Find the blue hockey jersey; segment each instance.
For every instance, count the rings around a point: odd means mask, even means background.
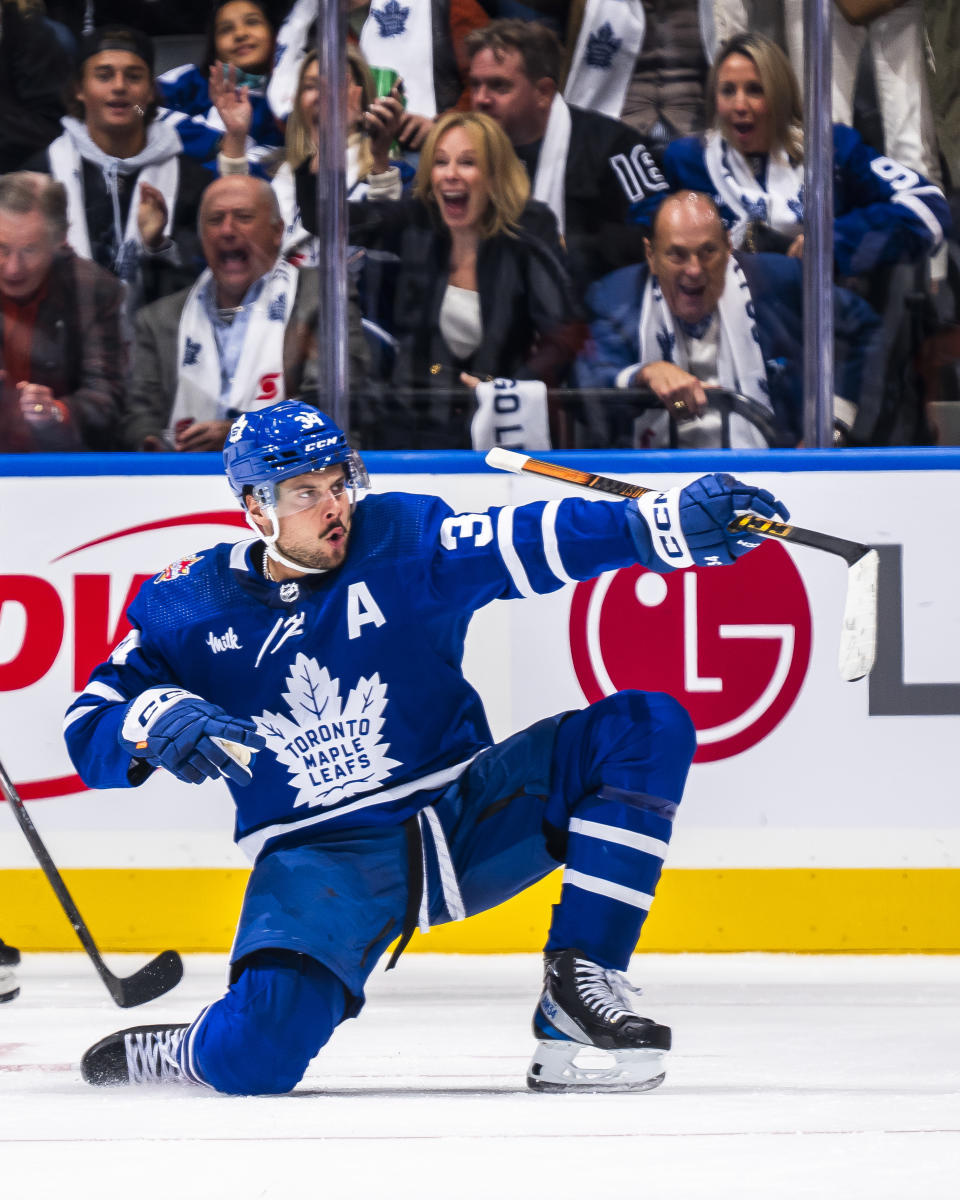
[[[196,66],[188,64],[166,72],[156,79],[158,102],[162,105],[157,118],[175,127],[187,155],[198,160],[212,171],[217,172],[217,153],[225,129],[216,109],[211,103],[207,75]],[[259,175],[262,161],[284,144],[281,126],[274,117],[263,90],[251,89],[249,93],[252,117],[248,140],[248,160]]]
[[[834,184],[834,256],[838,271],[847,276],[897,262],[918,261],[923,255],[936,249],[950,230],[950,210],[942,191],[923,176],[871,148],[853,128],[837,123],[833,127]],[[722,202],[719,185],[711,176],[705,157],[703,138],[689,137],[673,141],[664,152],[663,170],[671,191],[655,193],[645,201],[640,217],[650,223],[659,206],[669,193],[687,189],[701,191],[717,199],[723,219],[730,226],[736,223],[736,214]],[[802,211],[798,213],[796,233],[802,232]]]
[[[79,775],[92,787],[130,786],[149,773],[117,743],[126,703],[149,687],[175,683],[236,716],[252,717],[268,745],[254,756],[249,787],[230,786],[237,809],[235,840],[252,858],[275,840],[313,836],[327,829],[400,822],[429,801],[424,794],[447,786],[492,739],[480,697],[461,672],[464,642],[471,613],[493,599],[541,595],[616,567],[655,559],[635,504],[570,498],[458,515],[435,497],[395,493],[368,496],[355,509],[347,561],[335,571],[280,583],[268,582],[258,568],[263,544],[256,538],[190,554],[143,585],[127,612],[132,628],[67,712],[64,737]]]

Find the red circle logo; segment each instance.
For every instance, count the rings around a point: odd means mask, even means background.
[[[570,614],[570,640],[574,669],[586,699],[592,702],[623,688],[668,692],[684,705],[696,725],[698,746],[694,761],[705,762],[735,756],[759,742],[781,722],[792,706],[806,677],[811,651],[811,615],[803,581],[787,551],[768,540],[729,569],[694,568],[662,576],[638,566],[607,573],[575,588]]]

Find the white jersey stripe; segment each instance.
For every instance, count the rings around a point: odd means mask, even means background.
[[[457,779],[474,759],[475,755],[467,760],[453,766],[393,788],[380,790],[363,797],[351,804],[314,814],[299,821],[269,825],[254,831],[237,841],[238,846],[253,862],[267,842],[277,837],[304,829],[374,805],[386,804],[419,791],[443,786]]]
[[[85,687],[80,699],[87,695],[97,696],[107,700],[112,700],[126,703],[129,698],[110,686],[98,681],[91,681]]]
[[[229,565],[231,569],[240,571],[245,570],[247,566],[246,557],[247,550],[258,538],[247,538],[235,543],[230,553]]]
[[[62,728],[64,732],[74,723],[79,719],[88,713],[96,710],[100,705],[85,705],[78,708],[74,709],[65,717]]]
[[[513,522],[515,507],[509,506],[500,510],[497,525],[497,535],[498,545],[505,565],[517,589],[523,597],[530,598],[537,594],[532,587],[513,543]]]
[[[643,910],[648,911],[653,901],[652,895],[619,884],[582,873],[565,867],[563,874],[563,884],[615,900]]]
[[[543,511],[541,523],[544,548],[548,566],[554,575],[564,583],[574,583],[579,582],[566,572],[560,554],[556,530],[556,521],[560,500],[556,499],[547,503]]]
[[[900,204],[908,208],[923,221],[933,236],[934,242],[932,249],[937,249],[944,239],[943,229],[933,212],[917,195],[910,193],[900,193],[892,197],[893,202]]]
[[[569,832],[625,846],[662,860],[665,858],[669,846],[665,841],[628,830],[574,817],[569,824]]]

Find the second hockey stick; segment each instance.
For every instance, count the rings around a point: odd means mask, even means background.
[[[183,973],[182,960],[176,951],[166,950],[132,975],[125,978],[114,975],[106,965],[56,866],[53,862],[4,766],[0,762],[0,789],[7,800],[32,850],[84,949],[117,1005],[123,1008],[135,1007],[148,1002],[168,992],[181,980]]]
[[[732,531],[753,533],[763,537],[785,541],[838,555],[848,564],[848,580],[839,652],[839,670],[845,680],[854,681],[868,674],[873,667],[876,655],[877,621],[877,592],[879,557],[876,550],[866,545],[750,514],[742,514],[727,526]],[[636,498],[656,490],[624,481],[532,458],[523,454],[497,447],[487,452],[486,461],[491,467],[515,473],[528,473],[623,498]]]

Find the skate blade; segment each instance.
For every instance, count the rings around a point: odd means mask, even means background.
[[[527,1086],[532,1090],[545,1092],[584,1091],[606,1092],[649,1091],[659,1086],[665,1078],[664,1053],[658,1050],[640,1049],[602,1050],[596,1047],[565,1041],[539,1041],[527,1072]]]

